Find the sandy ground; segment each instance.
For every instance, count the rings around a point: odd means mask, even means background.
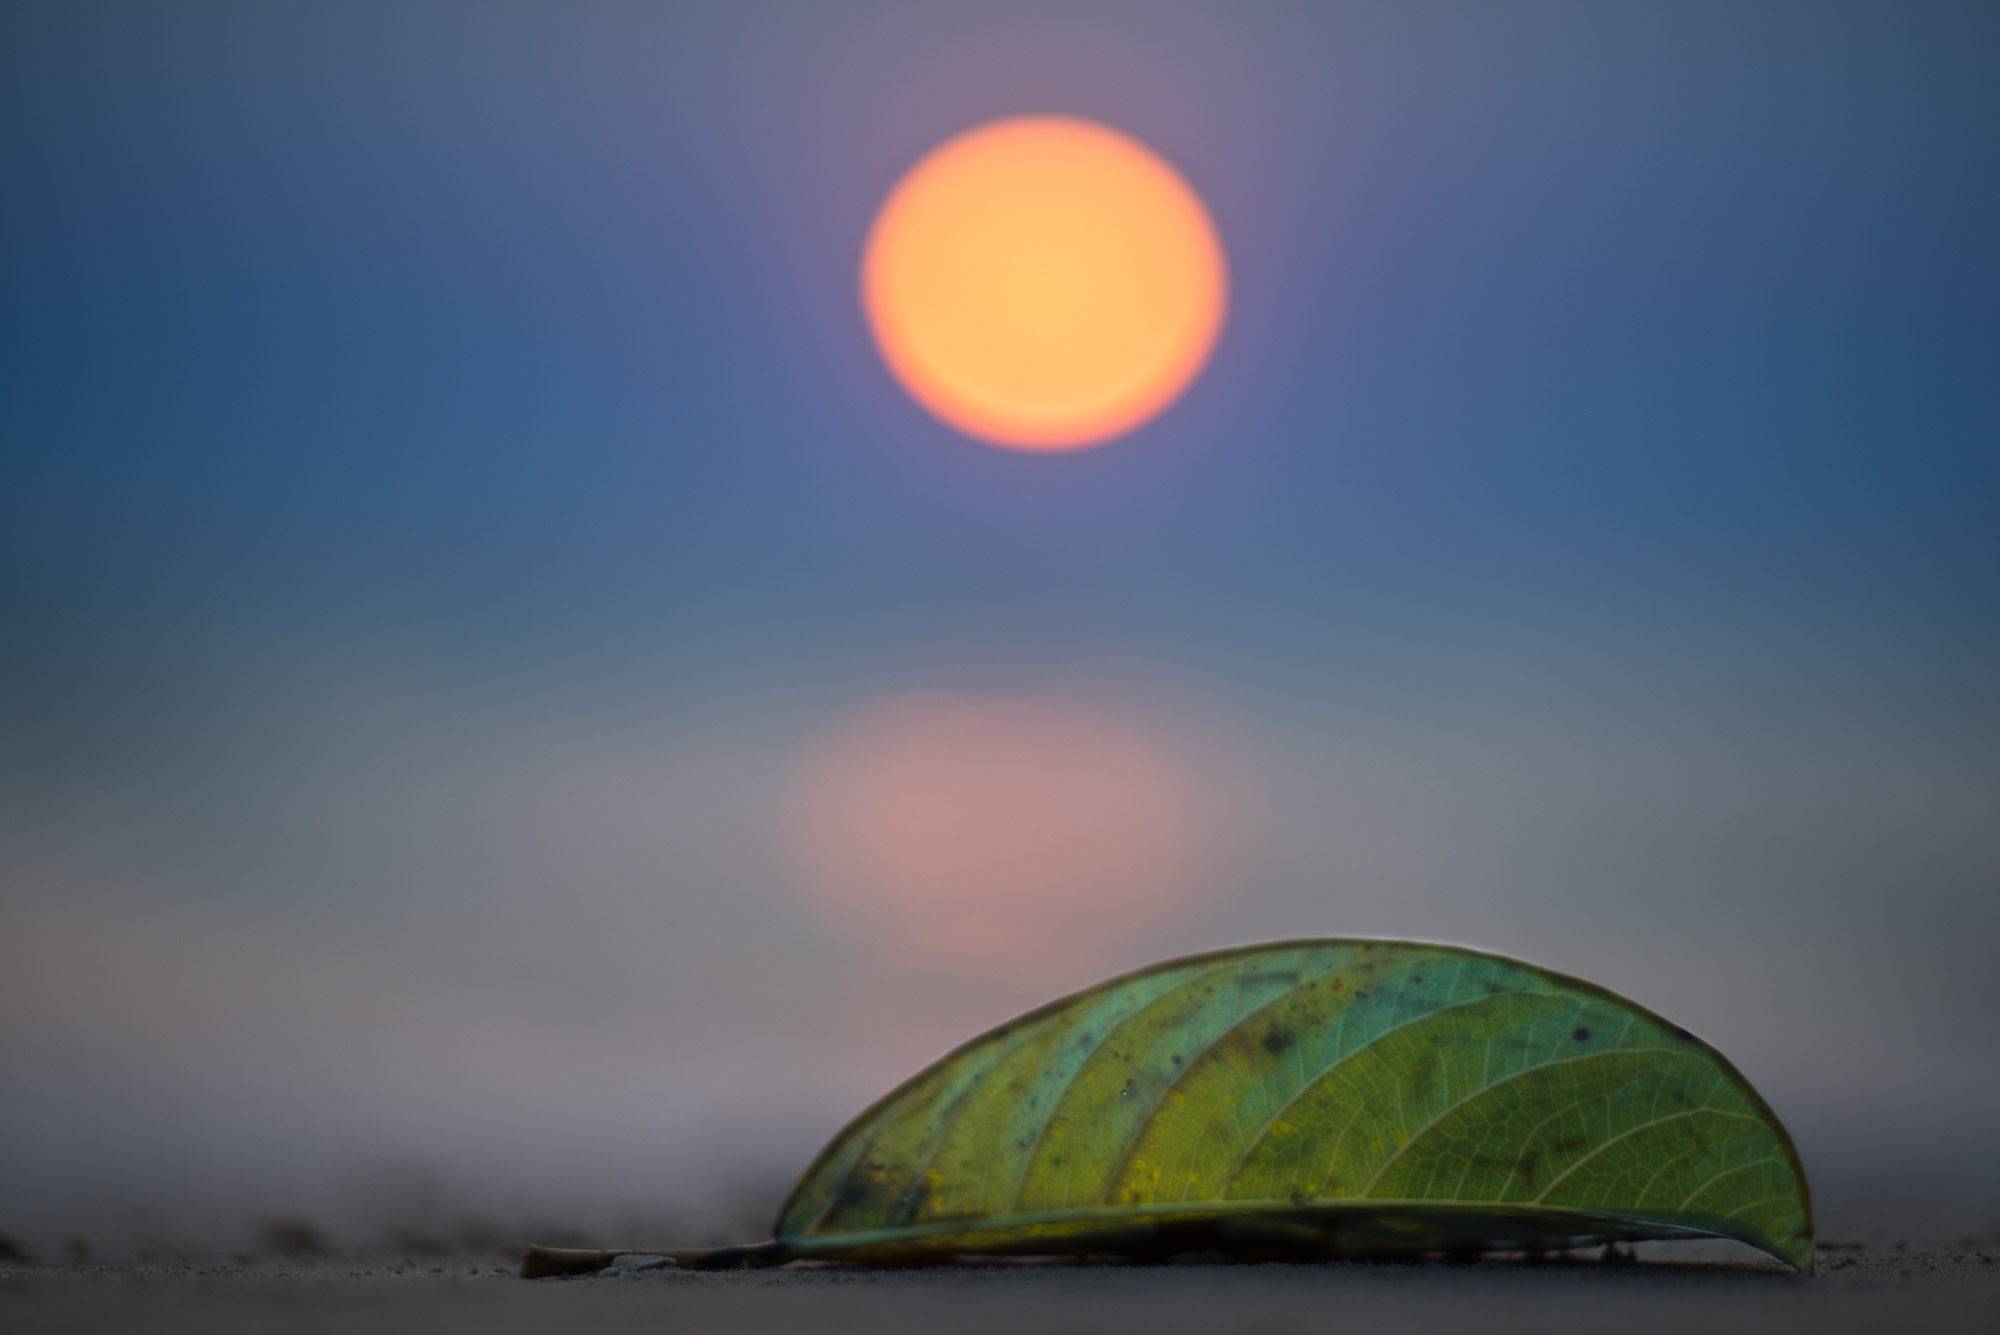
[[[1808,1280],[1761,1261],[1488,1261],[1470,1265],[1178,1265],[1156,1267],[1021,1265],[882,1272],[838,1268],[716,1273],[657,1271],[538,1281],[518,1280],[504,1260],[343,1259],[250,1266],[10,1266],[0,1269],[0,1329],[25,1333],[139,1329],[170,1332],[457,1331],[897,1332],[1286,1332],[1337,1327],[1496,1332],[1675,1332],[2000,1332],[2000,1249],[1978,1251],[1821,1254],[1820,1274]]]

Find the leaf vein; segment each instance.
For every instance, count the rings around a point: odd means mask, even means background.
[[[1555,1058],[1523,1068],[1502,1080],[1470,1093],[1455,1102],[1430,1119],[1386,1160],[1359,1195],[1366,1196],[1395,1162],[1451,1113],[1490,1092],[1537,1071],[1559,1066],[1600,1059],[1610,1054],[1601,1053]],[[1658,1052],[1670,1055],[1682,1055],[1679,1050],[1667,1048],[1622,1049],[1617,1055]]]
[[[1248,1141],[1219,1188],[1219,1194],[1227,1192],[1251,1154],[1268,1134],[1272,1126],[1302,1098],[1349,1062],[1371,1051],[1375,1044],[1404,1028],[1456,1009],[1477,1004],[1499,996],[1532,995],[1546,995],[1527,988],[1474,998],[1440,1007],[1384,1029],[1349,1051],[1343,1053],[1320,1070],[1262,1124],[1253,1138]]]
[[[1688,1193],[1676,1208],[1684,1210],[1688,1207],[1689,1203],[1719,1181],[1729,1176],[1756,1168],[1768,1163],[1776,1163],[1780,1162],[1774,1155],[1730,1167],[1716,1173]]]
[[[1539,1204],[1565,1179],[1589,1161],[1618,1143],[1642,1131],[1682,1118],[1707,1114],[1756,1122],[1760,1120],[1751,1115],[1703,1106],[1660,1116],[1634,1126],[1607,1139],[1574,1162],[1553,1180],[1531,1203]]]
[[[1309,979],[1302,977],[1278,995],[1237,1017],[1187,1059],[1176,1076],[1158,1091],[1150,1108],[1135,1124],[1106,1177],[1099,1199],[1105,1202],[1122,1176],[1133,1152],[1147,1127],[1151,1126],[1167,1096],[1178,1089],[1182,1081],[1188,1078],[1207,1054],[1241,1027],[1246,1020],[1292,995],[1312,981],[1338,971],[1338,965],[1329,964]]]

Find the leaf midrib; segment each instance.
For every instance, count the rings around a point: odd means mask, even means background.
[[[790,1245],[837,1242],[844,1249],[960,1233],[1007,1231],[1043,1225],[1100,1220],[1114,1223],[1134,1219],[1181,1216],[1204,1217],[1271,1214],[1305,1216],[1346,1213],[1366,1215],[1380,1211],[1406,1209],[1461,1210],[1541,1218],[1558,1217],[1582,1220],[1651,1223],[1711,1236],[1726,1236],[1711,1228],[1673,1217],[1686,1210],[1589,1209],[1522,1202],[1433,1198],[1318,1198],[1305,1202],[1276,1198],[1080,1207],[1012,1214],[971,1216],[848,1233],[811,1233],[779,1238]],[[1703,1212],[1706,1218],[1726,1219],[1736,1217]]]

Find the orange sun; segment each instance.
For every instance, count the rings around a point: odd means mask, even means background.
[[[1169,164],[1133,138],[1094,122],[1054,115],[999,120],[959,134],[927,154],[897,183],[873,223],[861,269],[862,298],[876,341],[897,379],[922,405],[950,425],[985,442],[1026,451],[1051,452],[1087,448],[1128,432],[1160,413],[1181,394],[1206,361],[1221,327],[1227,299],[1226,261],[1201,199]]]

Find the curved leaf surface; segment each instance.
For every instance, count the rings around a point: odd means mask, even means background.
[[[780,1213],[772,1256],[910,1262],[966,1254],[1218,1250],[1246,1256],[1338,1256],[1574,1247],[1614,1241],[1702,1236],[1734,1237],[1809,1271],[1813,1232],[1807,1183],[1789,1136],[1765,1103],[1722,1055],[1684,1030],[1596,986],[1507,958],[1436,944],[1334,939],[1274,943],[1169,961],[1060,1000],[978,1037],[897,1088],[844,1129],[809,1168]]]

